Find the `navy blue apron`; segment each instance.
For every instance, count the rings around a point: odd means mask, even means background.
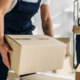
[[[32,25],[31,18],[37,13],[40,6],[40,4],[41,0],[37,0],[39,1],[37,3],[25,2],[21,0],[18,0],[17,4],[13,9],[13,10],[6,14],[4,19],[5,21],[5,30],[4,28],[5,32],[4,30],[5,34],[7,33],[8,34],[28,34],[32,32],[35,28],[35,27],[36,26]]]
[[[4,20],[4,34],[19,34],[32,35],[32,31],[36,28],[34,27],[36,26],[32,25],[31,18],[37,13],[40,6],[40,4],[41,0],[37,0],[39,1],[37,3],[25,2],[21,0],[18,0],[16,5],[10,12],[5,15]],[[8,69],[4,64],[2,61],[2,58],[0,54],[0,80],[6,80],[8,71]]]

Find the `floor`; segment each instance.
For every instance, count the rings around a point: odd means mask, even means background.
[[[75,73],[70,73],[62,74],[58,74],[51,71],[48,71],[48,72],[36,73],[39,74],[51,76],[54,76],[55,77],[67,79],[71,80],[75,80]],[[19,79],[14,79],[17,80],[21,80]],[[74,70],[74,72],[75,72],[75,71]]]
[[[48,72],[37,73],[39,74],[48,75],[48,76],[52,76],[56,77],[61,78],[72,80],[75,80],[75,73],[67,73],[63,74],[53,73],[52,71],[48,71]],[[75,71],[74,70],[74,72],[75,72]]]

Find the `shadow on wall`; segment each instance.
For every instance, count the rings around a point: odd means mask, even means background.
[[[67,36],[70,37],[72,33],[72,24],[71,24],[72,19],[68,19],[68,18],[72,18],[73,17],[73,12],[64,12],[64,11],[59,13],[59,14],[57,14],[57,16],[56,15],[54,17],[52,17],[53,25],[54,26],[53,29],[54,29],[54,33],[56,38],[56,35],[61,35],[59,37],[63,36],[62,37],[65,37],[66,36],[67,37]],[[62,15],[64,13],[65,15]],[[65,17],[65,16],[67,16]],[[60,20],[60,19],[62,19]],[[69,26],[71,26],[69,27]],[[65,19],[66,18],[66,19]],[[57,21],[57,22],[56,21]],[[70,34],[71,33],[71,34]],[[65,34],[65,35],[64,35]],[[69,34],[69,35],[68,35]]]

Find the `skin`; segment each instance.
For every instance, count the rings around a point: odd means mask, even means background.
[[[42,5],[40,9],[41,14],[42,26],[42,27],[44,34],[54,38],[53,31],[53,26],[50,15],[50,10],[48,5]]]
[[[72,30],[74,33],[74,27],[77,27],[74,25]]]
[[[4,41],[4,17],[8,10],[12,2],[12,0],[5,0],[7,1],[3,0],[0,0],[0,51],[2,58],[4,64],[10,69],[11,69],[8,57],[8,52],[11,53],[12,53],[12,50],[9,48],[8,43],[7,45]]]
[[[10,6],[12,2],[12,0],[5,0],[7,1],[3,0],[0,0],[0,51],[2,58],[4,64],[10,69],[11,69],[8,57],[8,52],[11,53],[12,53],[12,51],[9,47],[8,44],[5,43],[4,38],[4,17],[6,13],[7,13]],[[51,19],[50,14],[49,6],[47,5],[43,5],[40,7],[41,17],[42,23],[42,27],[44,34],[49,36],[54,37],[53,32],[53,27]]]

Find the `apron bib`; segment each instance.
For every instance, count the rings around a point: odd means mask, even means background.
[[[7,34],[27,34],[31,32],[36,28],[34,27],[36,26],[32,25],[31,18],[37,13],[40,6],[41,0],[37,0],[39,1],[37,3],[27,2],[23,0],[18,0],[16,5],[10,12],[5,15],[4,22],[5,27],[4,28],[4,33]]]

